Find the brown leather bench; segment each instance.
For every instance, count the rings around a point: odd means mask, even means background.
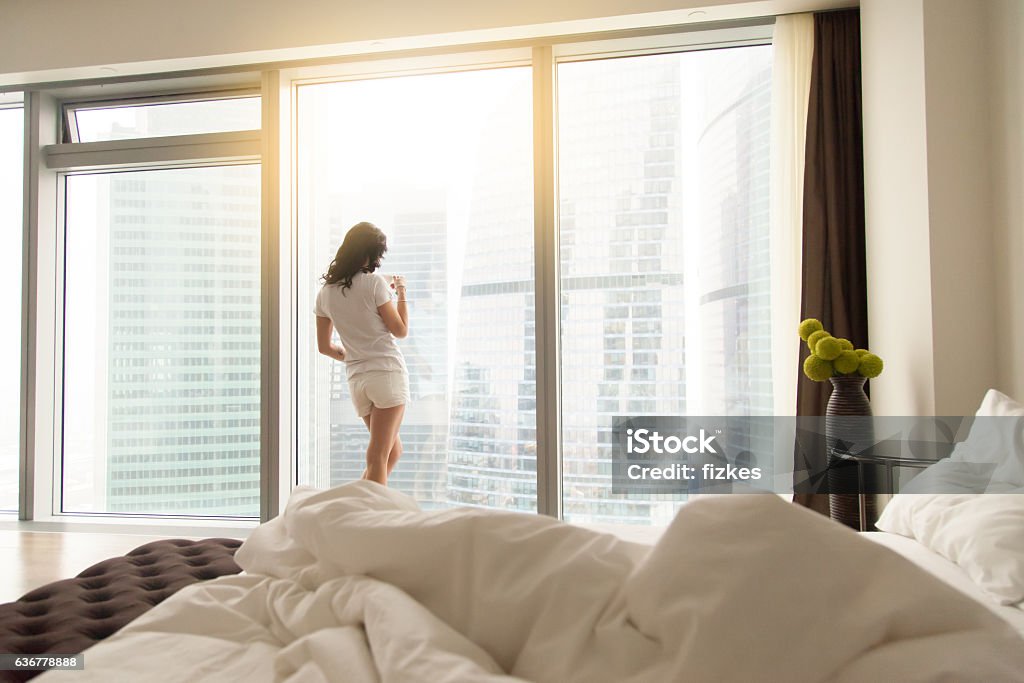
[[[0,654],[77,654],[114,633],[131,621],[185,586],[200,581],[241,572],[232,557],[242,541],[222,537],[195,541],[180,539],[162,540],[143,545],[124,556],[107,559],[86,569],[74,578],[51,583],[31,591],[15,602],[0,605]],[[36,671],[0,671],[0,681],[26,681],[42,672]]]

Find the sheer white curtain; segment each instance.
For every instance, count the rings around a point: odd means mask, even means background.
[[[773,65],[771,209],[772,339],[774,415],[795,415],[799,354],[797,331],[800,309],[803,183],[808,100],[814,44],[814,22],[812,13],[781,16],[777,18],[773,36],[774,60]]]

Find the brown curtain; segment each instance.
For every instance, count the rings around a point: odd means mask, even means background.
[[[819,318],[831,334],[848,338],[859,348],[867,346],[868,338],[866,287],[859,10],[815,13],[815,32],[807,127],[803,215],[801,318]],[[830,383],[809,381],[800,371],[798,383],[797,416],[823,416],[831,387]],[[798,489],[794,501],[828,514],[828,495],[815,493],[815,478]],[[798,449],[794,470],[822,474],[825,470],[824,448],[809,457]],[[802,344],[801,365],[809,350]]]

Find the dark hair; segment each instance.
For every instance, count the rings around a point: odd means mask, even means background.
[[[353,277],[359,272],[373,273],[380,265],[380,261],[387,249],[386,237],[380,229],[368,222],[360,222],[353,226],[347,233],[327,271],[322,277],[326,284],[342,283],[342,291],[352,286]]]

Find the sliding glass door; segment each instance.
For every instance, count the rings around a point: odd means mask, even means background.
[[[388,235],[388,250],[380,273],[407,277],[411,334],[399,343],[409,368],[411,397],[401,429],[404,453],[388,484],[415,497],[425,508],[466,505],[526,511],[536,511],[536,474],[531,70],[526,66],[485,70],[300,85],[297,100],[297,189],[299,238],[298,301],[299,323],[299,415],[298,482],[328,487],[360,477],[369,432],[351,405],[344,366],[315,353],[313,301],[325,272],[348,228],[360,221],[372,221]]]

